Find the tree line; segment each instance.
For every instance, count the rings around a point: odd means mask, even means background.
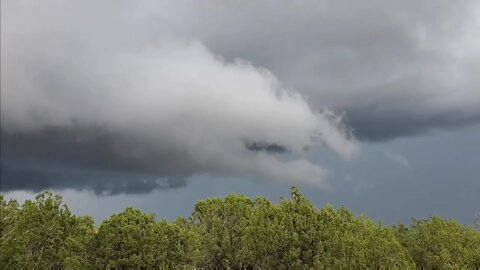
[[[90,216],[75,216],[63,202],[61,196],[46,192],[37,195],[35,200],[27,200],[21,206],[14,200],[7,201],[1,195],[1,219],[0,228],[1,240],[0,269],[480,269],[480,230],[435,216],[425,220],[413,220],[410,225],[398,224],[390,227],[374,221],[363,215],[355,216],[345,207],[335,208],[329,204],[320,209],[315,208],[296,188],[292,188],[291,198],[274,203],[260,197],[253,199],[237,194],[231,194],[224,198],[214,198],[198,201],[190,217],[169,222],[165,220],[157,221],[154,216],[133,208],[126,208],[123,212],[112,215],[97,227]]]

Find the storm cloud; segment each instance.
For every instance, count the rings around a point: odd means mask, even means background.
[[[185,186],[191,175],[242,176],[273,181],[327,186],[328,168],[308,159],[308,151],[325,145],[347,159],[357,151],[357,140],[375,142],[425,134],[437,129],[454,129],[480,123],[480,2],[472,0],[449,1],[445,0],[403,1],[352,1],[314,0],[277,2],[273,1],[219,1],[146,1],[139,3],[108,1],[20,1],[2,1],[1,18],[1,177],[3,190],[58,188],[90,189],[101,195]]]
[[[240,58],[224,59],[221,55],[212,53],[202,42],[192,38],[183,37],[168,27],[159,25],[154,34],[125,7],[109,1],[50,1],[46,2],[26,1],[2,2],[1,47],[1,148],[2,190],[58,188],[91,189],[98,193],[143,192],[158,188],[170,188],[184,185],[186,177],[201,173],[224,176],[251,176],[261,179],[284,182],[294,181],[315,186],[326,186],[327,169],[308,160],[305,154],[306,149],[327,146],[348,159],[357,149],[356,143],[342,121],[342,116],[323,108],[312,108],[302,94],[283,83],[268,70]],[[288,156],[279,156],[269,149],[249,149],[249,142],[288,150]]]
[[[346,1],[324,0],[288,1],[226,1],[216,0],[206,4],[196,1],[168,1],[161,4],[152,3],[142,9],[150,25],[165,24],[184,36],[194,37],[202,41],[214,52],[229,58],[242,57],[269,69],[285,83],[299,90],[313,106],[320,108],[327,106],[339,112],[344,112],[347,124],[351,126],[359,140],[382,141],[394,138],[427,133],[435,129],[453,129],[480,122],[480,1],[462,0],[453,3],[447,0],[397,1]],[[150,30],[155,34],[155,26]]]

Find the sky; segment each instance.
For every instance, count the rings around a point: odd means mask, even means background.
[[[471,224],[480,207],[480,5],[476,0],[444,1],[306,1],[188,1],[29,1],[1,1],[1,108],[0,188],[7,197],[25,201],[44,189],[60,193],[75,213],[92,215],[97,222],[131,205],[166,219],[189,215],[196,200],[240,192],[252,197],[263,196],[276,201],[289,195],[290,186],[297,186],[318,208],[328,203],[349,208],[389,224],[438,215]]]

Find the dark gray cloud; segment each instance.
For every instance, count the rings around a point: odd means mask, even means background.
[[[256,142],[252,143],[246,143],[245,146],[248,150],[255,151],[262,151],[271,152],[284,153],[288,151],[284,146],[275,144],[263,143]]]
[[[3,159],[0,163],[0,168],[1,186],[2,192],[7,192],[17,190],[23,190],[37,192],[45,190],[61,190],[65,189],[84,190],[89,190],[93,191],[98,195],[114,195],[122,193],[134,194],[139,193],[148,193],[158,189],[169,189],[182,187],[186,185],[186,179],[182,178],[164,178],[153,174],[111,171],[96,171],[84,169],[78,169],[62,167],[58,167],[53,164],[47,163],[38,163],[30,164],[22,160],[18,161],[17,165],[11,161]]]
[[[320,108],[324,106],[343,112],[357,137],[364,140],[383,140],[404,136],[423,134],[437,128],[454,128],[480,121],[480,38],[480,3],[474,0],[449,1],[445,0],[399,1],[337,1],[331,0],[282,2],[262,1],[233,3],[232,1],[214,1],[207,5],[191,1],[174,1],[159,5],[154,2],[143,11],[148,17],[154,33],[156,24],[166,25],[185,36],[198,38],[214,51],[228,58],[242,57],[269,69],[281,79],[308,97],[309,102]]]
[[[185,160],[183,156],[176,156],[170,151],[161,152],[154,155],[126,156],[119,154],[114,142],[114,136],[109,136],[99,128],[86,130],[76,129],[68,130],[51,128],[38,133],[16,133],[0,132],[1,141],[0,148],[1,187],[3,191],[20,190],[40,191],[46,189],[61,189],[94,190],[96,194],[139,193],[150,192],[155,189],[177,188],[185,186],[187,178],[203,170],[209,171],[199,166],[193,167],[194,161]],[[262,143],[245,144],[246,149],[253,151],[262,151],[280,153],[286,152],[285,147],[279,145]],[[77,134],[82,134],[80,138]]]
[[[166,175],[170,174],[181,175],[183,174],[187,176],[201,167],[193,168],[193,171],[189,171],[189,168],[183,165],[194,162],[190,160],[184,160],[184,163],[178,161],[182,158],[181,154],[167,150],[158,152],[154,151],[150,152],[143,152],[142,155],[126,155],[121,153],[119,149],[120,142],[113,136],[108,135],[99,128],[95,130],[73,129],[66,130],[51,128],[40,132],[30,133],[17,133],[1,132],[1,148],[2,158],[32,162],[38,161],[66,166],[96,170],[104,170],[113,171],[157,173],[161,171]],[[126,147],[129,142],[122,142]]]
[[[347,124],[355,127],[355,135],[359,138],[367,141],[371,141],[375,142],[388,140],[393,138],[426,134],[438,129],[453,130],[465,127],[480,122],[480,116],[471,116],[467,117],[463,116],[461,112],[456,115],[447,112],[422,118],[407,113],[390,115],[381,113],[375,114],[371,112],[371,108],[368,107],[364,108],[350,109],[349,116],[344,119]]]
[[[28,190],[37,192],[47,189],[59,190],[64,189],[91,190],[100,195],[112,195],[120,193],[145,193],[157,189],[179,188],[186,185],[186,179],[194,172],[182,167],[183,163],[173,162],[175,158],[165,153],[165,157],[127,157],[119,155],[107,136],[98,130],[94,135],[91,130],[87,140],[85,136],[86,132],[81,132],[85,138],[79,139],[76,135],[80,130],[70,131],[51,129],[40,133],[32,134],[12,134],[1,131],[0,158],[0,188],[5,192],[16,190]]]

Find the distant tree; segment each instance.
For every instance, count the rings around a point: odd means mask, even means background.
[[[396,238],[392,231],[380,224],[375,224],[364,216],[355,218],[350,211],[345,208],[335,209],[332,206],[328,205],[319,211],[318,218],[322,234],[321,238],[322,244],[320,248],[323,249],[317,255],[315,263],[316,268],[339,269],[409,269],[414,268],[413,262],[409,254],[401,245]]]
[[[101,224],[96,238],[97,242],[96,257],[97,255],[97,267],[104,269],[145,269],[147,266],[147,260],[148,256],[145,252],[146,248],[145,246],[149,241],[149,236],[150,232],[155,226],[154,216],[129,207],[121,213],[112,216]]]
[[[400,225],[389,227],[373,222],[365,216],[356,217],[345,207],[337,209],[329,205],[317,210],[295,187],[291,189],[291,198],[275,203],[260,197],[253,200],[243,195],[231,194],[223,199],[217,198],[198,201],[189,219],[180,218],[172,222],[155,220],[154,216],[129,207],[105,220],[96,231],[92,217],[77,217],[72,214],[60,196],[45,192],[38,195],[34,201],[27,200],[21,207],[15,200],[6,201],[0,194],[0,269],[415,269],[480,269],[480,230],[437,217],[426,220],[414,220],[410,226]]]
[[[293,187],[291,190],[291,200],[281,200],[280,205],[288,218],[288,225],[292,235],[291,236],[294,241],[292,242],[297,244],[291,248],[297,253],[295,262],[290,262],[294,265],[305,267],[312,267],[320,245],[322,244],[321,239],[321,233],[317,218],[317,209],[299,192],[297,188]]]
[[[284,269],[291,268],[295,266],[298,268],[300,264],[298,260],[300,252],[298,235],[292,230],[292,219],[289,217],[285,208],[277,204],[273,204],[264,198],[257,198],[254,202],[254,210],[251,216],[250,226],[247,229],[246,244],[251,253],[251,260],[250,264],[255,266],[259,269]]]
[[[66,248],[63,255],[64,257],[64,265],[66,269],[84,269],[93,268],[96,260],[94,249],[95,249],[94,243],[96,235],[96,232],[93,219],[89,216],[83,217],[76,217],[75,226],[70,235],[66,238],[66,242],[65,244]]]
[[[16,200],[10,200],[8,203],[5,199],[4,196],[0,194],[0,237],[2,237],[3,239],[4,234],[8,234],[8,231],[12,230],[16,222],[16,220],[20,211],[18,203]]]
[[[270,267],[289,269],[293,268],[300,269],[313,267],[314,259],[317,254],[318,246],[321,245],[320,234],[317,221],[317,211],[309,201],[299,192],[297,188],[291,187],[291,200],[282,199],[279,204],[270,207],[271,214],[266,213],[269,218],[263,219],[264,227],[273,229],[268,236],[275,240],[278,246],[273,249],[276,252],[268,258]],[[270,241],[264,237],[263,240]],[[270,250],[267,247],[266,251]]]
[[[0,195],[0,234],[1,238],[0,247],[0,269],[6,269],[18,265],[17,261],[20,259],[19,256],[21,247],[18,242],[14,237],[16,235],[11,231],[13,231],[17,222],[20,211],[19,206],[16,200],[10,200],[8,203],[5,199],[3,195]]]
[[[80,267],[86,267],[90,266],[85,250],[87,243],[92,239],[88,238],[93,236],[93,223],[90,219],[76,218],[62,202],[61,196],[45,192],[38,195],[35,201],[26,200],[21,209],[18,209],[16,202],[11,202],[3,209],[5,205],[2,201],[2,226],[6,224],[5,229],[2,229],[1,254],[1,263],[2,269],[61,269],[73,264]]]
[[[397,236],[409,252],[414,260],[418,269],[478,269],[480,266],[480,232],[476,231],[470,227],[461,225],[453,220],[446,220],[436,216],[426,220],[414,220],[410,228],[403,225],[395,226]]]
[[[199,244],[198,235],[191,231],[189,225],[186,220],[180,219],[173,223],[169,223],[165,220],[153,223],[149,226],[146,238],[144,243],[142,243],[143,249],[143,257],[147,269],[175,269],[183,267],[193,266],[197,261],[199,250]]]
[[[480,230],[480,212],[476,214],[474,221],[474,227],[478,230]]]
[[[201,237],[201,260],[200,267],[219,269],[229,268],[238,269],[246,268],[252,252],[246,248],[246,238],[253,207],[253,202],[245,196],[232,194],[227,196],[224,200],[220,199],[211,199],[199,201],[195,206],[192,216],[192,221]]]

